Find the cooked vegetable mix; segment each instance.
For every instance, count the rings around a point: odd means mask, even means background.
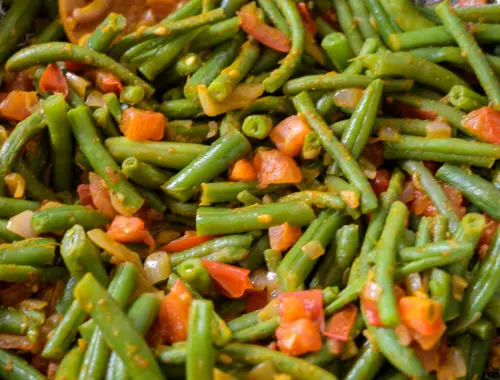
[[[131,11],[127,2],[93,0],[81,8],[62,0],[13,0],[0,3],[0,226],[0,377],[7,379],[200,379],[487,379],[500,372],[500,180],[500,5],[478,0],[443,1],[434,7],[421,7],[408,0],[228,0],[144,1],[145,13]]]

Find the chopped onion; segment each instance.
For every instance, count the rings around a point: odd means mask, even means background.
[[[33,229],[31,223],[31,218],[35,212],[28,210],[23,212],[10,218],[7,224],[7,229],[12,232],[26,239],[36,237],[37,233]]]
[[[395,329],[395,333],[397,337],[399,342],[404,346],[408,346],[410,345],[412,341],[412,337],[411,332],[404,324],[400,323]]]
[[[247,380],[269,380],[276,379],[278,374],[276,372],[273,366],[270,361],[264,361],[254,367],[249,371],[246,377]]]
[[[425,128],[426,136],[428,138],[447,138],[451,137],[452,133],[452,129],[451,129],[450,125],[445,122],[436,120],[437,121],[432,121],[427,124]]]
[[[447,354],[447,364],[449,363],[454,370],[456,378],[461,378],[467,375],[467,366],[462,352],[460,348],[456,347],[450,347]]]
[[[398,129],[388,126],[384,126],[379,130],[378,135],[380,141],[396,142],[401,140],[401,136]]]
[[[382,292],[382,289],[378,284],[373,281],[367,281],[364,286],[362,290],[363,297],[368,300],[378,301],[379,298]]]
[[[125,246],[115,241],[111,238],[103,230],[95,229],[87,232],[88,237],[92,240],[92,242],[108,253],[113,256],[112,260],[116,263],[127,262],[131,262],[142,269],[140,257],[136,252],[132,251]]]
[[[6,350],[18,350],[26,352],[32,351],[35,345],[29,341],[27,336],[22,335],[6,334],[0,334],[0,348]]]
[[[360,166],[365,176],[369,179],[375,179],[375,178],[377,174],[377,167],[364,157],[360,157],[359,162]]]
[[[413,183],[409,181],[408,183],[407,181],[403,187],[403,189],[401,195],[401,202],[405,203],[405,204],[413,200],[414,198],[414,187]]]
[[[311,260],[313,260],[321,256],[325,253],[325,249],[321,244],[319,241],[314,240],[305,244],[301,249]]]
[[[280,286],[278,277],[276,272],[268,271],[266,276],[267,278],[267,289],[269,294],[271,298],[275,298],[279,295],[280,291]]]
[[[468,285],[468,283],[464,278],[457,275],[453,275],[451,280],[452,286],[452,293],[453,297],[457,300],[462,301],[464,294],[464,292]]]
[[[144,276],[150,281],[154,284],[164,281],[169,277],[172,272],[171,264],[169,255],[163,251],[159,251],[148,255],[144,262],[143,269]]]
[[[240,109],[244,109],[248,107],[259,97],[264,93],[264,88],[262,84],[248,84],[244,83],[235,87],[235,88],[229,97],[222,102],[217,102],[209,96],[207,88],[203,85],[199,85],[197,89],[199,98],[204,112],[207,116],[215,116],[235,110]]]
[[[3,145],[3,144],[8,137],[8,133],[4,126],[0,126],[0,146]]]
[[[334,97],[335,104],[339,107],[344,107],[353,108],[357,105],[361,98],[363,94],[363,90],[358,88],[349,88],[347,89],[342,89],[335,92]]]
[[[24,178],[21,174],[12,172],[12,173],[7,174],[4,178],[6,184],[10,195],[14,198],[18,199],[24,197],[26,187],[26,183]]]
[[[103,94],[99,91],[93,89],[87,97],[85,104],[89,106],[90,107],[102,107],[106,106],[106,103],[103,98]]]
[[[165,230],[159,232],[156,237],[156,242],[160,245],[165,245],[180,237],[181,235],[182,234],[178,231],[172,230]]]
[[[253,271],[251,276],[250,279],[253,285],[254,290],[261,291],[266,289],[268,280],[267,274],[267,270],[263,269],[264,268],[260,268],[254,271]]]
[[[218,123],[214,121],[209,121],[208,124],[209,129],[208,133],[206,137],[209,139],[217,135],[219,131],[219,127]]]
[[[21,301],[20,306],[21,309],[26,310],[41,310],[48,306],[48,302],[46,301],[41,300],[37,299],[24,299],[26,300]]]
[[[48,202],[42,205],[40,209],[41,211],[46,210],[52,208],[60,207],[64,205],[63,204],[59,202],[52,201],[48,201]]]
[[[350,191],[340,191],[339,195],[344,202],[348,208],[355,208],[359,207],[360,201],[357,193],[354,191],[348,190]]]
[[[419,273],[412,273],[407,276],[406,276],[404,281],[406,286],[407,291],[412,295],[417,295],[422,293],[423,291],[423,287],[422,280]]]
[[[123,204],[124,197],[123,194],[114,192],[115,191],[109,191],[109,194],[112,205],[115,211],[124,216],[133,216],[137,210],[133,210],[126,207]]]
[[[78,95],[79,97],[84,98],[87,89],[91,84],[89,81],[71,72],[67,72],[65,75],[69,85]]]

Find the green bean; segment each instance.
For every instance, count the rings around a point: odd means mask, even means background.
[[[425,245],[414,247],[408,247],[402,248],[399,252],[399,257],[403,262],[419,260],[427,258],[432,258],[453,255],[458,255],[462,256],[468,253],[470,254],[471,248],[468,243],[461,243],[454,240],[445,240],[437,242],[425,244]]]
[[[176,271],[180,277],[184,282],[189,284],[195,290],[199,292],[204,295],[208,295],[213,292],[213,286],[211,278],[207,270],[199,258],[192,258],[183,261],[176,267]]]
[[[352,59],[354,55],[348,40],[344,33],[336,32],[329,34],[322,39],[321,45],[328,55],[328,56],[333,63],[336,69],[340,72],[344,71],[347,66],[348,66],[348,62]]]
[[[333,3],[338,19],[341,28],[347,39],[352,50],[355,54],[359,54],[363,41],[360,33],[357,28],[357,23],[354,21],[352,13],[346,0],[342,0],[340,1],[336,1]]]
[[[320,140],[318,136],[315,132],[311,131],[305,137],[301,152],[301,157],[307,160],[316,159],[321,153],[322,149]]]
[[[100,328],[105,340],[111,349],[114,350],[119,357],[124,363],[129,374],[134,379],[139,379],[145,377],[152,379],[163,379],[163,376],[154,356],[142,337],[133,327],[125,314],[113,300],[107,292],[91,274],[86,274],[75,288],[75,296],[79,303],[93,318]],[[133,351],[129,350],[132,346],[136,347]]]
[[[9,218],[28,210],[33,211],[37,210],[41,205],[41,203],[34,201],[19,199],[10,198],[4,197],[0,197],[0,217],[5,218]]]
[[[336,380],[335,376],[322,368],[309,364],[308,362],[298,358],[288,356],[279,352],[270,350],[264,347],[240,343],[231,343],[222,348],[221,352],[228,355],[234,359],[243,362],[254,365],[260,364],[264,361],[269,360],[278,371],[288,374],[299,380],[307,380],[313,378],[320,378],[326,380]]]
[[[111,155],[119,162],[123,162],[129,157],[134,157],[142,162],[164,168],[181,169],[187,166],[190,162],[207,149],[204,145],[185,143],[157,142],[143,142],[133,141],[123,137],[116,137],[105,140],[105,144]]]
[[[436,178],[437,178],[461,191],[462,194],[472,203],[487,213],[495,219],[500,219],[500,210],[498,206],[498,201],[500,198],[500,190],[498,189],[490,182],[477,175],[465,170],[458,166],[446,164],[440,168],[436,174]]]
[[[247,40],[241,47],[238,55],[232,64],[223,69],[217,77],[212,81],[208,87],[208,94],[216,101],[221,102],[225,100],[231,93],[236,85],[245,77],[256,62],[259,56],[259,46],[257,42],[253,40]]]
[[[394,76],[402,76],[406,78],[414,79],[418,82],[440,90],[447,93],[455,85],[467,86],[466,82],[452,72],[430,61],[413,56],[412,53],[400,52],[398,53],[387,53],[371,54],[360,58],[365,67],[369,69],[373,73],[375,77]]]
[[[393,17],[403,30],[407,31],[410,30],[423,30],[435,26],[434,23],[423,16],[412,2],[407,0],[398,0],[394,1],[382,0],[381,3],[387,13]]]
[[[293,98],[297,110],[305,115],[311,127],[318,135],[326,152],[338,162],[343,172],[353,185],[356,186],[361,193],[361,209],[363,213],[372,212],[377,206],[377,199],[373,191],[361,171],[359,167],[343,144],[341,144],[329,129],[315,108],[310,97],[306,91]]]
[[[464,86],[456,85],[451,88],[447,96],[453,106],[458,107],[461,111],[469,112],[488,104],[486,97],[482,96],[471,89]]]
[[[111,221],[108,218],[95,209],[88,208],[84,206],[68,206],[64,206],[54,207],[44,210],[36,212],[31,219],[31,223],[32,227],[38,234],[43,233],[65,230],[77,223],[87,230],[103,227]]]
[[[52,264],[54,259],[56,246],[56,240],[49,238],[32,238],[9,244],[0,244],[0,263],[3,264],[28,265],[38,267]]]
[[[95,128],[89,114],[88,108],[84,106],[80,106],[69,111],[67,115],[72,127],[73,133],[82,151],[87,158],[94,169],[104,180],[109,188],[117,197],[125,213],[132,215],[141,207],[144,202],[143,198],[138,194],[136,190],[122,175],[118,166],[104,146],[99,142]]]
[[[441,187],[432,174],[423,164],[415,161],[408,161],[410,160],[402,162],[402,168],[409,174],[417,177],[425,193],[427,194],[441,214],[447,216],[449,220],[449,228],[451,232],[455,232],[457,230],[459,223],[458,217],[450,201],[445,194]]]
[[[87,40],[85,44],[87,47],[101,53],[107,53],[113,42],[125,28],[128,20],[122,15],[112,12],[97,26],[97,27]]]
[[[173,100],[165,101],[159,106],[158,110],[164,114],[168,118],[174,119],[193,118],[201,114],[202,114],[202,108],[196,103],[190,100],[186,99],[177,99]]]
[[[279,317],[274,317],[267,320],[260,322],[253,326],[237,331],[233,333],[233,341],[242,343],[258,341],[258,340],[267,338],[271,336],[279,325]]]
[[[273,0],[257,0],[258,4],[260,8],[264,11],[266,15],[276,27],[288,36],[290,36],[290,30],[288,24],[286,20],[279,9],[276,4]]]
[[[492,333],[483,340],[476,337],[472,337],[471,346],[469,355],[466,366],[467,370],[467,374],[465,378],[470,380],[475,379],[483,378],[483,374],[487,363],[488,357],[488,352],[490,351],[493,340],[494,334]]]
[[[431,217],[427,217],[423,216],[420,220],[416,234],[416,238],[415,245],[417,247],[425,246],[427,244],[431,241],[431,233],[430,229],[432,221]]]
[[[54,95],[44,101],[42,106],[45,114],[50,135],[52,166],[52,173],[54,189],[58,192],[70,191],[72,182],[72,144],[70,126],[66,114],[69,108],[62,95]]]
[[[15,233],[10,231],[7,227],[8,225],[8,220],[6,220],[0,219],[0,241],[7,242],[12,242],[20,240],[24,239],[23,238]]]
[[[34,44],[43,43],[62,40],[65,36],[65,32],[63,27],[59,18],[57,17],[50,23],[36,36],[29,41]]]
[[[58,198],[54,192],[38,179],[36,175],[28,166],[23,160],[19,159],[13,164],[13,169],[23,177],[25,181],[26,186],[26,190],[30,197],[31,198],[36,201],[44,201],[48,200],[53,201],[58,201]]]
[[[199,103],[197,92],[198,85],[203,85],[208,86],[219,74],[223,69],[233,62],[237,55],[242,42],[241,36],[237,35],[237,36],[217,46],[203,66],[194,73],[186,82],[184,89],[184,94],[186,98],[197,104]]]
[[[436,11],[449,33],[452,34],[456,42],[460,48],[463,54],[465,54],[489,99],[492,102],[495,109],[500,109],[500,87],[497,79],[483,52],[473,37],[469,34],[459,18],[455,14],[451,12],[449,2],[445,2],[436,7]]]
[[[255,100],[250,106],[243,110],[237,112],[235,116],[238,120],[240,120],[249,115],[256,113],[263,113],[289,115],[293,114],[295,111],[292,102],[287,97],[279,96],[264,96]]]
[[[91,379],[101,379],[105,374],[108,361],[111,352],[105,341],[105,336],[102,330],[98,324],[93,333],[88,344],[84,357],[79,376],[80,380]],[[135,266],[129,262],[120,266],[115,276],[109,286],[107,293],[103,287],[103,293],[107,295],[115,302],[120,311],[125,307],[135,287],[136,280],[138,276],[138,272]],[[82,281],[81,279],[75,289],[75,296],[78,298],[77,292]],[[97,286],[101,286],[98,280],[90,274],[96,282]],[[80,303],[80,307],[84,308],[84,304]]]
[[[374,0],[365,0],[364,2],[369,11],[376,22],[376,25],[382,37],[383,41],[387,44],[389,43],[389,36],[397,32],[393,26],[390,21],[390,17],[385,11],[382,5],[378,1]]]
[[[167,42],[167,43],[156,50],[154,56],[140,64],[138,68],[141,73],[148,79],[152,81],[163,71],[167,68],[184,48],[188,44],[197,36],[201,34],[206,30],[203,26],[186,32],[182,34],[175,36]]]
[[[116,125],[110,112],[107,107],[102,107],[95,109],[93,113],[93,117],[98,127],[102,130],[103,134],[107,137],[113,137],[120,136],[121,133]]]
[[[256,75],[266,73],[276,67],[280,61],[284,58],[284,54],[270,48],[264,48],[258,60],[253,68],[250,73]]]
[[[81,366],[83,362],[83,352],[82,348],[77,345],[63,358],[58,367],[55,378],[57,380],[73,379],[77,379]]]
[[[196,221],[196,229],[198,234],[203,235],[216,235],[245,232],[264,229],[287,222],[293,225],[300,226],[307,225],[313,220],[315,216],[314,212],[310,206],[303,202],[288,202],[284,203],[257,205],[233,209],[222,209],[210,207],[199,208],[197,212]]]
[[[312,270],[320,256],[315,255],[310,257],[304,249],[308,243],[317,243],[317,249],[325,249],[330,240],[332,235],[341,227],[344,217],[343,213],[339,211],[325,210],[314,220],[285,256],[278,266],[277,272],[280,283],[285,291],[295,291],[300,287]]]
[[[479,167],[490,168],[494,165],[494,158],[456,154],[430,152],[414,151],[410,151],[399,149],[393,144],[384,144],[384,158],[394,160],[409,159],[423,161],[433,161],[457,164],[474,165]]]
[[[41,44],[24,48],[9,58],[6,64],[6,68],[10,71],[20,71],[36,65],[52,63],[58,61],[72,61],[89,65],[105,70],[114,74],[126,84],[134,85],[138,85],[144,88],[149,97],[154,92],[154,88],[138,77],[123,66],[107,56],[85,47],[63,42],[49,42],[51,43]]]
[[[339,74],[328,73],[321,75],[309,75],[290,80],[283,85],[283,92],[287,95],[295,95],[303,91],[325,91],[336,90],[346,88],[367,88],[372,81],[372,79],[366,76],[359,75]],[[384,90],[394,92],[406,91],[411,89],[414,80],[384,80]]]
[[[170,259],[172,267],[176,267],[184,261],[193,258],[204,258],[212,253],[220,251],[226,248],[236,247],[237,248],[249,248],[253,239],[253,237],[249,234],[242,234],[240,235],[230,235],[208,241],[197,246],[180,252],[171,254]]]
[[[39,268],[26,265],[22,265],[0,264],[0,281],[11,282],[19,282],[17,283],[30,282],[41,283],[54,282],[60,279],[65,273],[64,268],[52,266],[53,267]]]
[[[146,293],[137,298],[129,309],[127,314],[129,319],[138,332],[145,335],[152,325],[158,314],[160,306],[160,302],[159,298],[152,294]],[[106,375],[106,379],[110,380],[112,379],[116,380],[127,379],[127,374],[125,365],[118,355],[113,351],[110,358]]]
[[[345,376],[345,380],[353,380],[370,379],[374,377],[383,365],[384,361],[384,357],[383,355],[374,344],[367,340],[364,344],[360,354],[357,358],[353,365],[349,370]]]
[[[344,146],[349,150],[355,159],[359,159],[369,137],[374,125],[376,116],[379,109],[382,97],[383,83],[381,80],[375,80],[366,89],[357,105],[347,128],[343,130],[341,141]],[[338,175],[339,169],[339,163],[335,161],[333,168],[333,173]]]
[[[121,105],[116,94],[112,93],[108,93],[104,95],[103,94],[103,99],[109,112],[115,121],[118,125],[121,121],[121,115],[122,111],[121,109]]]
[[[2,333],[19,334],[19,335],[24,333],[28,326],[28,322],[25,316],[19,311],[11,307],[0,307],[0,330]]]
[[[210,301],[200,300],[194,300],[189,312],[189,329],[190,333],[188,336],[187,358],[186,363],[187,374],[186,379],[190,380],[205,379],[209,380],[213,378],[213,370],[215,358],[211,335],[211,321],[213,310],[213,305]]]
[[[488,320],[484,318],[480,318],[482,319],[479,319],[468,327],[467,331],[481,339],[487,339],[488,335],[494,334],[494,331],[492,323]]]
[[[190,75],[197,71],[202,65],[202,59],[198,54],[194,53],[187,53],[186,55],[182,56],[173,64],[160,74],[156,77],[155,82],[158,88],[166,88],[175,83],[180,82]]]
[[[346,203],[346,213],[354,219],[358,219],[361,214],[357,207],[359,202],[360,197],[360,193],[357,188],[348,183],[343,179],[336,176],[328,175],[325,180],[325,184],[328,188],[328,191],[337,194],[342,198],[351,201]]]
[[[19,123],[9,135],[7,139],[3,144],[0,150],[0,196],[4,194],[6,189],[5,186],[4,178],[10,171],[20,152],[20,150],[26,142],[43,130],[45,126],[42,114],[41,112],[35,112]]]
[[[241,267],[252,270],[256,269],[262,266],[265,262],[264,253],[266,250],[270,248],[268,235],[265,235],[260,238],[251,246],[247,257],[239,263]]]
[[[42,380],[47,379],[41,373],[29,364],[23,359],[18,356],[13,354],[6,350],[0,349],[0,373],[1,377],[5,379],[20,380]]]
[[[120,102],[131,105],[135,105],[140,103],[144,100],[145,94],[144,90],[142,87],[138,86],[125,86],[121,93],[120,94]]]
[[[36,15],[42,6],[42,1],[38,0],[31,2],[26,2],[22,0],[14,0],[9,10],[5,13],[0,26],[0,63],[6,60],[15,48],[19,41],[28,31]]]
[[[332,194],[328,192],[324,192],[312,190],[306,190],[301,192],[291,193],[280,198],[277,202],[287,202],[302,201],[308,203],[317,207],[328,207],[334,209],[343,209],[345,205],[343,201],[339,196]]]
[[[82,226],[76,225],[66,231],[61,242],[60,252],[64,262],[74,280],[80,280],[86,272],[92,273],[97,280],[103,285],[107,285],[108,281],[108,277],[101,260],[100,253],[96,246],[91,242]]]
[[[181,201],[186,201],[190,198],[203,182],[211,180],[228,169],[230,165],[243,156],[251,150],[250,144],[244,135],[236,129],[222,136],[217,140],[202,154],[192,161],[178,173],[162,186],[162,190],[171,196]]]
[[[154,166],[140,161],[134,157],[128,157],[122,162],[121,171],[125,177],[137,184],[149,189],[157,190],[163,184],[173,175],[166,171],[160,169]]]
[[[382,128],[388,128],[393,129],[402,134],[418,136],[426,136],[426,126],[429,122],[425,120],[413,119],[385,118],[376,118],[372,131],[372,135],[376,135]],[[336,136],[341,136],[351,121],[349,119],[336,122],[330,125],[330,128]]]
[[[432,299],[440,303],[443,315],[444,315],[448,305],[451,295],[451,276],[445,271],[441,269],[437,268],[433,268],[430,273],[429,282],[429,292]]]
[[[326,37],[328,34],[333,33],[336,31],[331,25],[322,18],[318,16],[315,20],[317,28],[318,35],[322,38]]]
[[[280,67],[272,71],[270,76],[262,82],[267,92],[272,93],[276,92],[293,74],[301,60],[304,49],[305,34],[301,18],[295,3],[291,0],[285,0],[277,2],[278,6],[290,27],[291,31],[291,48],[288,54],[281,62]]]
[[[208,26],[205,32],[201,35],[194,39],[191,44],[191,50],[198,51],[215,46],[224,42],[236,36],[239,31],[240,22],[239,17],[233,17]]]
[[[242,130],[245,135],[249,137],[254,138],[261,140],[266,138],[269,134],[274,125],[273,119],[265,115],[248,115],[244,120],[242,126]]]
[[[178,142],[201,143],[217,134],[218,130],[218,125],[215,121],[195,123],[191,120],[174,120],[169,122],[166,128],[166,133],[168,141]]]
[[[335,243],[330,245],[329,249],[322,260],[317,272],[313,279],[317,278],[318,285],[322,288],[327,286],[338,285],[342,284],[342,278],[346,269],[351,265],[358,251],[359,245],[359,226],[354,224],[350,224],[342,227],[336,232]]]

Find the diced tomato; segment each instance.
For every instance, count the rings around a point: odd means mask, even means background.
[[[257,177],[257,173],[254,167],[249,159],[243,158],[236,161],[232,167],[230,168],[228,176],[229,180],[234,181],[251,182],[256,181]]]
[[[495,144],[500,144],[500,112],[493,109],[493,108],[486,106],[468,113],[463,119],[462,123],[467,130],[472,134],[483,141]]]
[[[43,92],[50,93],[60,93],[67,97],[69,92],[68,82],[67,82],[66,78],[60,68],[55,64],[49,64],[43,73],[41,77],[39,82],[40,88]]]
[[[247,304],[246,313],[250,312],[264,308],[268,303],[269,299],[269,296],[267,291],[263,290],[264,291],[252,291],[248,292],[247,299]]]
[[[378,170],[377,170],[375,178],[371,180],[370,181],[371,186],[376,194],[379,196],[384,192],[386,191],[389,185],[390,178],[390,174],[388,170],[386,169],[380,169]]]
[[[115,217],[117,213],[112,204],[108,188],[103,180],[100,176],[95,173],[91,172],[89,175],[89,183],[90,181],[89,189],[91,194],[92,200],[93,205],[104,215],[111,219]]]
[[[114,93],[119,96],[123,89],[123,85],[118,77],[111,73],[105,71],[99,70],[95,70],[89,74],[94,78],[97,89],[104,93]]]
[[[360,295],[361,305],[363,309],[364,314],[369,324],[376,327],[382,327],[383,325],[380,318],[378,308],[378,298],[380,294],[381,290],[379,286],[375,282],[371,281],[367,281],[364,286],[362,290]]]
[[[414,337],[421,345],[423,349],[429,348],[439,341],[446,328],[442,316],[440,303],[431,299],[414,296],[407,296],[401,298],[398,303],[398,310],[403,323],[414,332]],[[425,340],[425,344],[422,345],[423,340]]]
[[[414,350],[416,355],[419,357],[428,373],[438,370],[440,366],[440,355],[438,350],[435,346],[429,350],[424,350],[417,344],[413,344],[411,346]]]
[[[363,150],[361,156],[363,158],[370,162],[373,165],[378,168],[384,164],[384,153],[383,146],[382,142],[378,141],[379,142],[371,143],[367,144]]]
[[[224,292],[224,294],[231,298],[238,298],[244,295],[245,291],[254,288],[249,278],[250,270],[214,261],[202,260],[203,264],[208,271],[213,280],[217,283]]]
[[[271,130],[269,137],[280,151],[284,154],[291,157],[299,156],[306,136],[311,130],[306,120],[300,115],[293,115],[283,120]]]
[[[311,15],[310,11],[306,3],[300,1],[297,5],[299,10],[300,15],[305,28],[306,29],[312,34],[312,36],[316,35],[317,30],[317,26],[315,21]]]
[[[358,312],[358,308],[353,304],[349,304],[339,311],[333,315],[327,325],[326,330],[322,333],[329,338],[332,338],[343,342],[347,342],[350,338],[350,334],[356,318]]]
[[[252,162],[257,171],[257,178],[260,185],[264,187],[270,184],[291,183],[300,183],[302,180],[302,174],[299,167],[293,158],[286,155],[275,149],[271,150],[264,150],[262,149],[257,151],[253,158]]]
[[[26,71],[14,72],[4,72],[4,78],[2,84],[3,90],[7,93],[15,90],[24,91],[34,91],[33,80],[33,75],[31,71],[25,70]]]
[[[277,344],[279,349],[287,355],[295,356],[310,352],[318,351],[322,345],[320,332],[317,324],[307,318],[303,318],[295,321],[280,325],[276,331]]]
[[[154,239],[146,228],[144,223],[139,217],[129,217],[118,215],[113,220],[106,233],[114,240],[121,243],[131,243],[144,242],[152,249],[154,249],[155,245]]]
[[[31,114],[31,110],[34,105],[38,102],[37,94],[33,91],[25,92],[27,91],[11,91],[7,96],[0,104],[0,117],[14,121],[19,121],[23,120]]]
[[[486,214],[482,214],[486,217],[486,224],[483,230],[481,235],[477,246],[478,248],[478,254],[482,260],[485,256],[489,246],[498,228],[499,222],[493,219]]]
[[[145,141],[149,140],[158,141],[162,140],[164,136],[166,123],[166,119],[162,113],[152,111],[136,109],[131,107],[125,110],[122,114],[122,119],[120,123],[120,129],[127,138],[138,141]]]
[[[64,61],[64,64],[67,70],[69,71],[77,74],[82,72],[86,70],[88,66],[84,64],[72,61]]]
[[[270,243],[271,248],[275,250],[282,252],[289,248],[301,237],[302,231],[300,227],[291,225],[287,222],[276,226],[270,227],[268,231]]]
[[[166,296],[162,298],[160,309],[158,317],[161,335],[168,343],[172,344],[176,342],[184,341],[187,340],[189,311],[192,301],[192,297],[181,280],[176,280],[172,289]]]
[[[460,7],[464,7],[479,6],[487,5],[487,0],[459,0],[458,2],[458,6]]]
[[[80,204],[86,206],[92,206],[93,208],[92,196],[90,190],[90,185],[88,184],[79,184],[77,188],[77,193],[79,197]]]
[[[290,41],[286,35],[278,29],[270,26],[259,20],[258,16],[248,12],[237,12],[240,19],[240,26],[245,32],[263,44],[277,51],[287,53],[290,49]]]
[[[302,291],[290,292],[284,292],[279,295],[280,307],[280,317],[285,317],[284,313],[285,313],[284,307],[282,307],[283,303],[285,299],[292,298],[301,301],[304,309],[307,313],[307,317],[322,327],[324,324],[323,299],[321,290],[317,289]],[[301,310],[297,308],[297,319],[301,314]],[[287,310],[287,313],[287,318],[291,316]]]
[[[195,231],[187,230],[183,236],[179,238],[172,241],[166,245],[161,248],[161,250],[171,253],[180,252],[192,248],[215,238],[215,236],[198,236]]]
[[[146,3],[149,9],[151,9],[156,17],[156,18],[160,19],[164,18],[171,13],[176,9],[180,2],[176,0],[147,0]]]
[[[303,301],[296,297],[285,297],[280,300],[280,324],[292,322],[304,318],[311,319],[311,314],[306,309]]]

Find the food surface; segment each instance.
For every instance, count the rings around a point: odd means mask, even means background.
[[[500,107],[500,6],[480,0],[445,1],[426,7],[404,0],[181,0],[11,0],[0,3],[0,263],[0,379],[123,380],[130,379],[247,380],[494,379],[500,375]]]

